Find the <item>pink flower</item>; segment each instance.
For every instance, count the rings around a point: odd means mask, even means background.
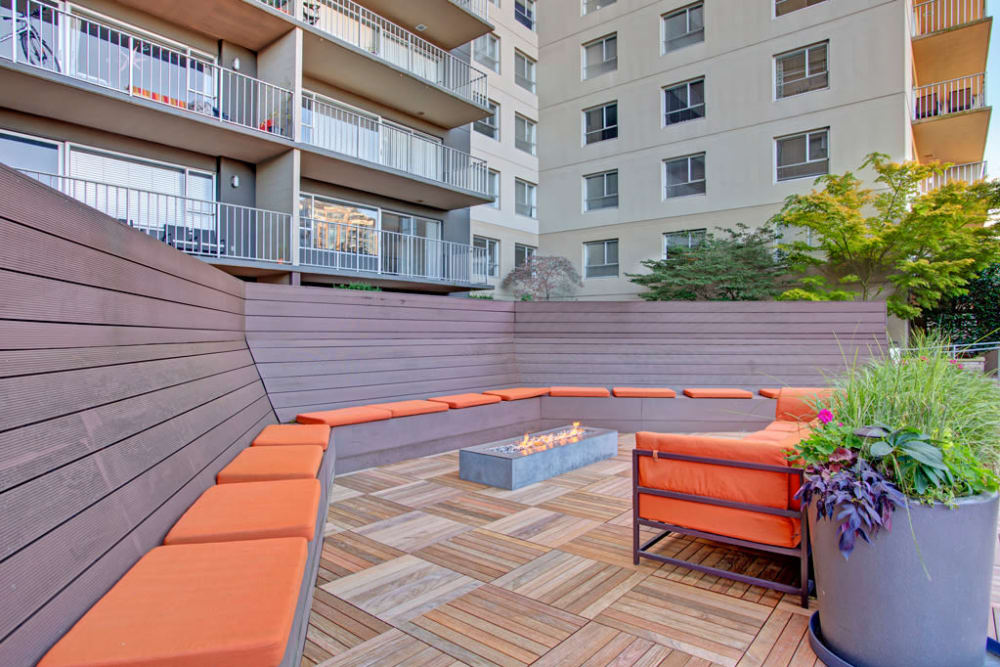
[[[925,356],[920,356],[920,360],[924,362],[928,361],[927,360],[927,357]]]
[[[963,364],[959,363],[958,362],[957,367],[959,370],[963,369]]]
[[[845,426],[844,422],[837,422],[837,424],[839,427],[843,427]]]
[[[829,423],[833,420],[833,416],[832,412],[828,409],[823,409],[818,412],[817,417],[820,422],[825,425]]]

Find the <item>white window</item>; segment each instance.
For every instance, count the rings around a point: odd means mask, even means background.
[[[474,59],[495,72],[500,72],[500,38],[493,34],[487,34],[481,36],[474,41],[473,46]]]
[[[604,73],[617,70],[617,34],[611,34],[583,45],[583,79],[591,79]]]
[[[489,117],[475,121],[473,126],[476,131],[488,137],[499,140],[500,136],[500,108],[499,104],[490,99],[487,104],[492,113]]]
[[[584,244],[585,262],[585,278],[606,277],[618,277],[619,270],[618,247],[618,238],[600,241],[588,242]]]
[[[515,20],[531,30],[535,30],[535,0],[515,0],[514,7],[514,14]]]
[[[515,243],[515,266],[520,266],[536,256],[537,248],[525,244]]]
[[[527,90],[534,93],[536,89],[536,61],[520,52],[515,50],[514,60],[515,68],[515,81],[518,85]]]
[[[537,218],[537,209],[536,205],[537,187],[536,185],[521,179],[515,179],[515,210],[516,214],[532,218]]]
[[[488,194],[494,198],[493,202],[489,203],[488,206],[498,209],[501,207],[500,200],[500,195],[501,191],[500,187],[501,177],[500,172],[489,168],[488,173]]]
[[[486,254],[486,272],[489,277],[498,277],[500,269],[500,241],[495,239],[478,236],[473,237],[473,247],[484,249]]]
[[[826,0],[775,0],[775,15],[780,16],[801,9],[818,4]]]
[[[663,52],[667,53],[690,45],[704,41],[704,3],[697,3],[663,16],[662,22],[663,38]]]
[[[704,77],[696,80],[674,85],[664,89],[664,124],[669,125],[705,117],[705,82]]]
[[[828,139],[829,129],[825,128],[804,133],[782,137],[776,139],[777,164],[777,180],[781,181],[799,178],[816,176],[829,173],[829,152]]]
[[[515,147],[530,154],[535,155],[536,151],[536,123],[520,114],[516,114],[515,119]]]
[[[618,0],[583,0],[583,14],[585,15],[615,3]]]
[[[584,143],[589,144],[611,139],[618,138],[617,102],[612,102],[583,111],[584,131]]]
[[[584,190],[585,196],[584,207],[586,211],[618,207],[618,170],[611,170],[584,177]]]
[[[705,153],[665,160],[665,198],[674,198],[698,194],[704,194],[706,190],[705,167]]]
[[[799,94],[828,87],[829,83],[828,64],[828,43],[824,42],[781,54],[775,55],[776,98],[780,99]]]
[[[664,233],[663,236],[663,259],[670,259],[670,253],[671,249],[682,248],[693,248],[699,245],[704,241],[706,234],[706,229],[697,229],[693,230],[688,230]]]
[[[0,132],[0,161],[11,168],[55,175],[61,175],[60,144],[42,139],[24,135]]]
[[[501,5],[501,0],[489,0],[490,3],[499,8]]]

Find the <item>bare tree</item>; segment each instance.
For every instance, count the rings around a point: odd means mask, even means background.
[[[505,289],[511,289],[520,297],[541,300],[548,300],[555,296],[570,296],[575,293],[576,289],[583,286],[580,276],[570,261],[562,256],[533,256],[512,270],[503,280],[502,285]]]

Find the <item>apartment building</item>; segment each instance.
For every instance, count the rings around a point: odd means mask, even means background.
[[[494,288],[493,292],[499,299],[516,296],[501,286],[504,276],[537,251],[539,225],[537,195],[539,182],[538,171],[538,34],[534,0],[490,0],[489,18],[495,29],[474,41],[472,52],[473,64],[487,73],[491,117],[474,122],[471,143],[472,155],[488,163],[489,192],[496,197],[495,201],[471,208],[472,243],[486,253],[486,278]]]
[[[492,32],[488,0],[202,0],[0,0],[0,159],[162,241],[249,280],[317,284],[365,281],[393,289],[429,292],[467,291],[487,286],[487,251],[472,243],[470,208],[493,203],[489,165],[472,154],[472,124],[490,116],[488,77],[471,59],[471,42]]]
[[[639,290],[624,274],[642,272],[641,260],[670,257],[671,247],[696,245],[708,230],[742,223],[752,227],[765,222],[790,194],[809,192],[817,175],[856,169],[868,153],[878,150],[895,158],[954,163],[944,178],[978,179],[984,176],[983,155],[991,110],[985,96],[984,75],[992,22],[982,0],[629,0],[547,0],[539,5],[540,253],[568,256],[579,268],[584,280],[582,299],[635,298]]]

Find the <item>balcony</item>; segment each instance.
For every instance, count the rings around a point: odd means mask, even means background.
[[[991,112],[986,102],[985,87],[985,74],[981,73],[914,88],[912,109],[913,133],[919,159],[924,162],[933,160],[961,164],[976,162],[982,159]]]
[[[304,151],[302,158],[303,177],[329,181],[357,189],[389,193],[395,198],[445,209],[454,209],[491,202],[493,198],[489,192],[487,163],[462,151],[445,146],[433,138],[349,109],[320,96],[307,92],[303,98],[302,142],[318,148],[318,152],[341,161],[336,164]]]
[[[914,66],[918,78],[924,81],[941,81],[985,70],[989,46],[992,18],[986,14],[985,0],[933,0],[914,4],[911,23]]]
[[[305,219],[298,222],[299,256],[294,259],[295,217],[285,213],[184,197],[81,179],[25,170],[21,172],[185,253],[216,264],[282,272],[297,270],[309,273],[355,276],[383,281],[428,282],[440,285],[485,286],[487,261],[484,252],[469,245],[356,226]]]
[[[0,84],[5,92],[5,106],[44,117],[54,118],[206,153],[224,154],[257,162],[287,150],[293,137],[293,92],[220,66],[195,54],[156,43],[111,25],[78,16],[32,0],[20,4],[12,22],[10,0],[0,0],[0,14],[8,18],[0,24]],[[238,136],[218,131],[219,126],[240,132]],[[16,23],[16,39],[10,32]]]
[[[418,26],[424,26],[421,35],[429,41],[447,50],[456,48],[490,32],[493,28],[488,17],[489,0],[425,0],[421,2],[401,2],[397,0],[364,0],[363,4],[373,11],[401,25],[414,29]]]
[[[926,193],[952,182],[963,182],[969,184],[986,179],[987,173],[987,162],[974,162],[970,163],[950,166],[940,174],[929,177],[920,185],[920,193]]]

